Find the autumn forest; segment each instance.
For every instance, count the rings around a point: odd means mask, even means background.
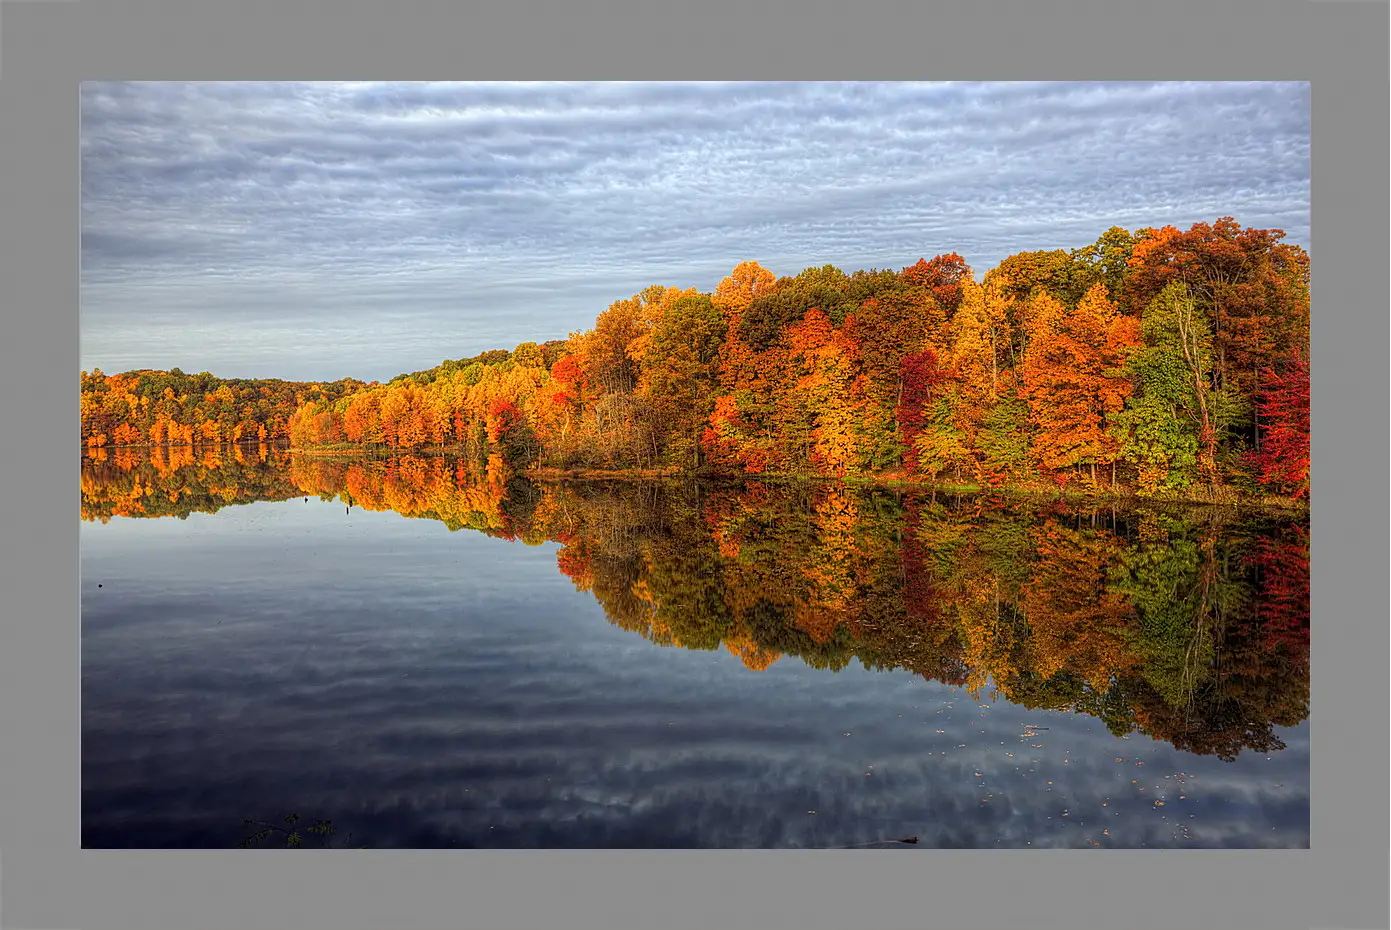
[[[1307,501],[1309,490],[1309,256],[1277,230],[1250,229],[1224,218],[1188,228],[1110,229],[1085,248],[1013,254],[979,278],[955,252],[900,269],[845,272],[827,264],[781,279],[755,262],[741,263],[710,292],[655,286],[608,306],[589,330],[558,340],[489,351],[379,383],[345,379],[330,383],[223,379],[179,370],[81,373],[81,436],[88,455],[148,445],[166,457],[224,444],[257,444],[306,450],[448,451],[494,474],[671,473],[768,478],[795,476],[923,483],[945,488],[1045,490],[1174,499]]]

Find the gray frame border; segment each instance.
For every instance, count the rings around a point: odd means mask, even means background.
[[[0,724],[3,728],[0,920],[6,928],[101,928],[444,927],[747,928],[945,925],[1012,926],[1387,928],[1386,789],[1377,712],[1386,674],[1385,575],[1385,507],[1387,333],[1384,276],[1387,234],[1387,4],[1346,0],[1181,0],[1144,4],[986,0],[936,9],[884,3],[699,3],[665,14],[637,0],[583,6],[558,0],[520,0],[492,7],[309,0],[276,3],[152,0],[7,4],[0,41],[0,274],[6,323],[0,379],[7,437],[20,447],[4,457],[8,493],[0,498],[7,546],[0,581],[11,607],[0,629]],[[1081,852],[922,852],[920,857],[872,852],[475,853],[83,851],[79,850],[77,518],[55,519],[54,500],[77,506],[78,82],[85,79],[339,78],[365,72],[393,78],[862,78],[1310,80],[1314,112],[1315,289],[1313,599],[1315,609],[1312,850],[1260,852],[1111,851],[1080,862]]]

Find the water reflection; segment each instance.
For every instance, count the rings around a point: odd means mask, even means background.
[[[872,669],[900,669],[965,690],[976,701],[998,696],[1024,708],[1081,713],[1101,720],[1113,735],[1143,734],[1190,753],[1232,760],[1248,750],[1266,754],[1284,747],[1276,731],[1305,722],[1309,708],[1308,530],[1305,521],[1215,508],[1070,506],[821,485],[663,483],[538,483],[445,457],[405,456],[378,459],[303,457],[265,447],[98,451],[82,472],[82,519],[107,523],[112,517],[182,517],[238,504],[313,496],[370,511],[392,511],[527,544],[560,543],[556,567],[601,605],[610,622],[660,646],[730,651],[755,673],[791,657],[817,669],[841,670],[855,660]]]

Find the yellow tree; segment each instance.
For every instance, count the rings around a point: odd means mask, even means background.
[[[839,476],[859,472],[862,461],[860,435],[856,427],[863,404],[855,389],[854,346],[842,332],[837,331],[821,311],[813,309],[789,333],[793,361],[800,376],[792,393],[793,406],[802,413],[794,429],[806,435],[787,438],[801,441],[812,466]]]
[[[712,299],[726,320],[735,322],[756,298],[772,291],[776,279],[774,275],[755,261],[744,261],[735,267],[717,286]]]
[[[1120,411],[1131,387],[1122,370],[1126,354],[1138,341],[1139,333],[1133,318],[1119,317],[1102,284],[1091,287],[1073,312],[1046,292],[1038,291],[1029,299],[1027,319],[1029,338],[1021,369],[1023,386],[1035,432],[1033,454],[1039,467],[1054,474],[1081,464],[1090,464],[1094,483],[1096,462],[1113,462],[1120,446],[1106,431],[1107,419]]]
[[[950,350],[947,356],[947,366],[954,374],[951,384],[946,386],[950,392],[948,403],[951,409],[950,426],[973,455],[978,473],[983,477],[991,470],[981,462],[982,433],[998,403],[1002,386],[1008,381],[1007,369],[1012,343],[1010,320],[1014,303],[999,282],[988,276],[984,286],[968,279],[960,285],[961,300],[950,327]],[[944,419],[944,411],[938,413],[938,419]]]

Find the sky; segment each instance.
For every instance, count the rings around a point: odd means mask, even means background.
[[[1284,229],[1291,243],[1310,248],[1310,92],[1308,83],[687,83],[578,84],[178,83],[84,83],[81,96],[81,364],[84,369],[180,368],[228,377],[383,380],[454,358],[585,331],[608,305],[654,284],[711,291],[739,262],[753,259],[780,276],[829,263],[846,270],[902,267],[946,252],[959,252],[980,276],[1011,253],[1088,245],[1109,227],[1186,226],[1230,215],[1247,227]]]

